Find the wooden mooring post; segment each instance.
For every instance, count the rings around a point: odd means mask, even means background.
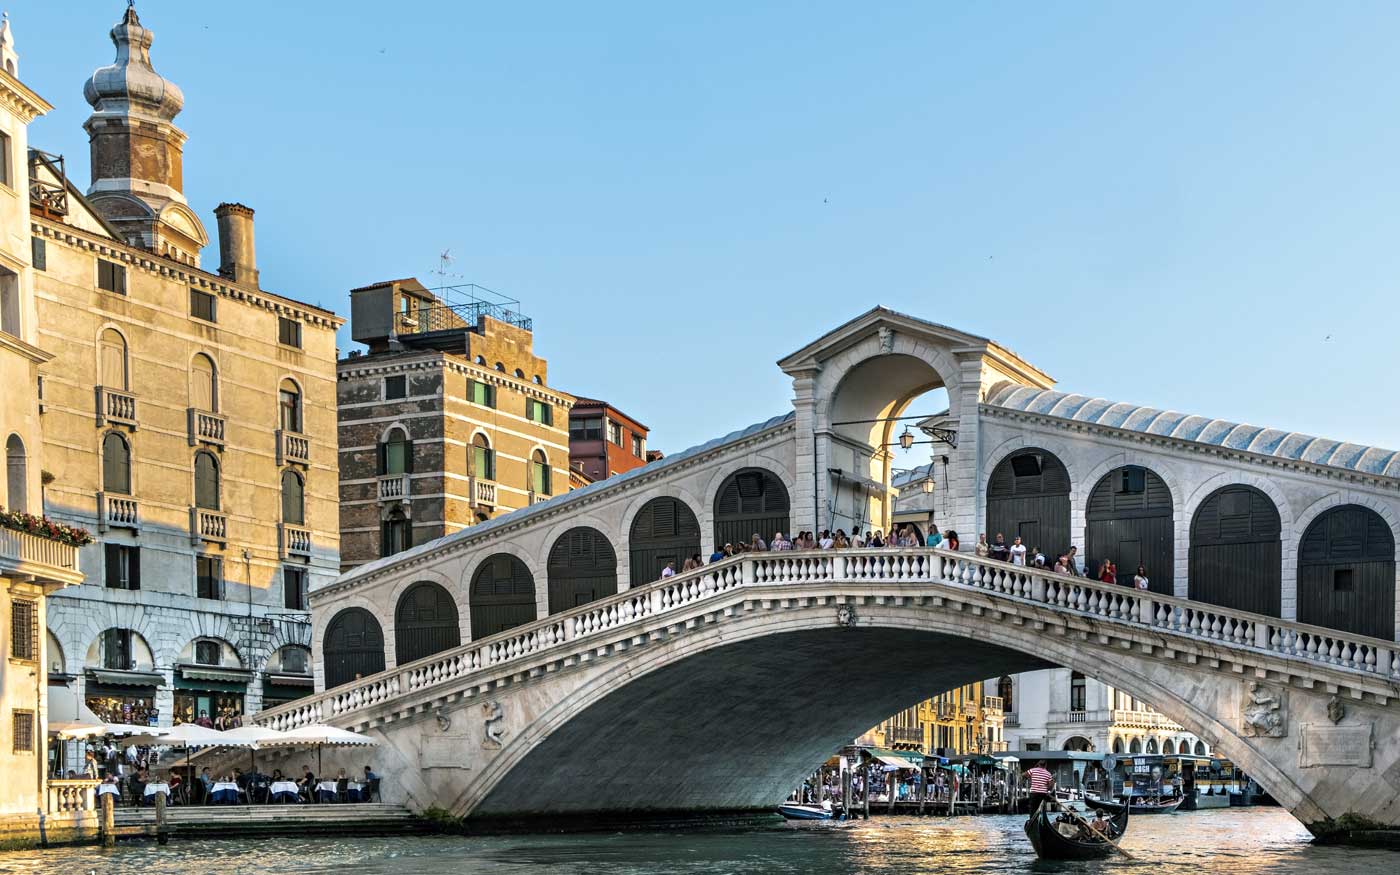
[[[167,845],[169,837],[167,817],[167,794],[158,792],[154,796],[155,815],[157,840],[160,845]]]
[[[843,819],[849,821],[851,813],[852,776],[850,768],[846,767],[843,759],[843,766],[841,770]]]
[[[863,816],[867,821],[870,816],[870,800],[871,794],[869,761],[867,760],[862,763]]]
[[[106,847],[114,847],[115,840],[114,794],[104,793],[100,795],[102,809],[101,816],[101,826],[102,844]]]

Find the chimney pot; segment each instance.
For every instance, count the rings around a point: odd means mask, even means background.
[[[224,202],[215,207],[220,245],[220,261],[219,274],[239,284],[259,288],[259,273],[256,267],[254,238],[253,209],[241,204]]]

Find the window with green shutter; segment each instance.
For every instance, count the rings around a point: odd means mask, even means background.
[[[529,399],[527,402],[527,418],[532,421],[546,425],[552,425],[552,406],[544,402],[534,399]]]
[[[496,404],[496,395],[494,386],[474,380],[469,382],[468,389],[468,399],[472,402],[480,405],[494,408]]]

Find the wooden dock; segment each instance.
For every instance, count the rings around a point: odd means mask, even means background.
[[[170,806],[166,811],[167,835],[176,839],[211,837],[294,836],[304,837],[420,834],[434,831],[434,827],[401,806],[378,803],[295,805],[209,805]],[[159,838],[154,807],[132,808],[117,808],[114,813],[115,834],[119,838]]]

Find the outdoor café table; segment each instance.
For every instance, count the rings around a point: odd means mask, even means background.
[[[299,801],[299,794],[297,784],[292,781],[275,781],[270,786],[270,795],[273,802],[286,802],[295,803]]]
[[[216,803],[237,803],[239,790],[238,785],[233,782],[216,782],[213,786],[210,796],[211,800]]]
[[[143,793],[143,799],[149,799],[157,793],[165,793],[168,802],[171,794],[170,786],[166,783],[159,783],[153,782],[146,784]]]
[[[365,785],[358,782],[351,781],[347,783],[347,799],[351,802],[357,802],[362,801],[362,793]]]
[[[318,800],[322,802],[336,802],[338,790],[337,781],[331,780],[327,780],[317,783]]]
[[[121,798],[120,789],[119,785],[114,783],[102,783],[97,786],[96,791],[96,798],[100,805],[100,800],[102,795],[110,794],[115,796],[114,804],[119,803]]]

